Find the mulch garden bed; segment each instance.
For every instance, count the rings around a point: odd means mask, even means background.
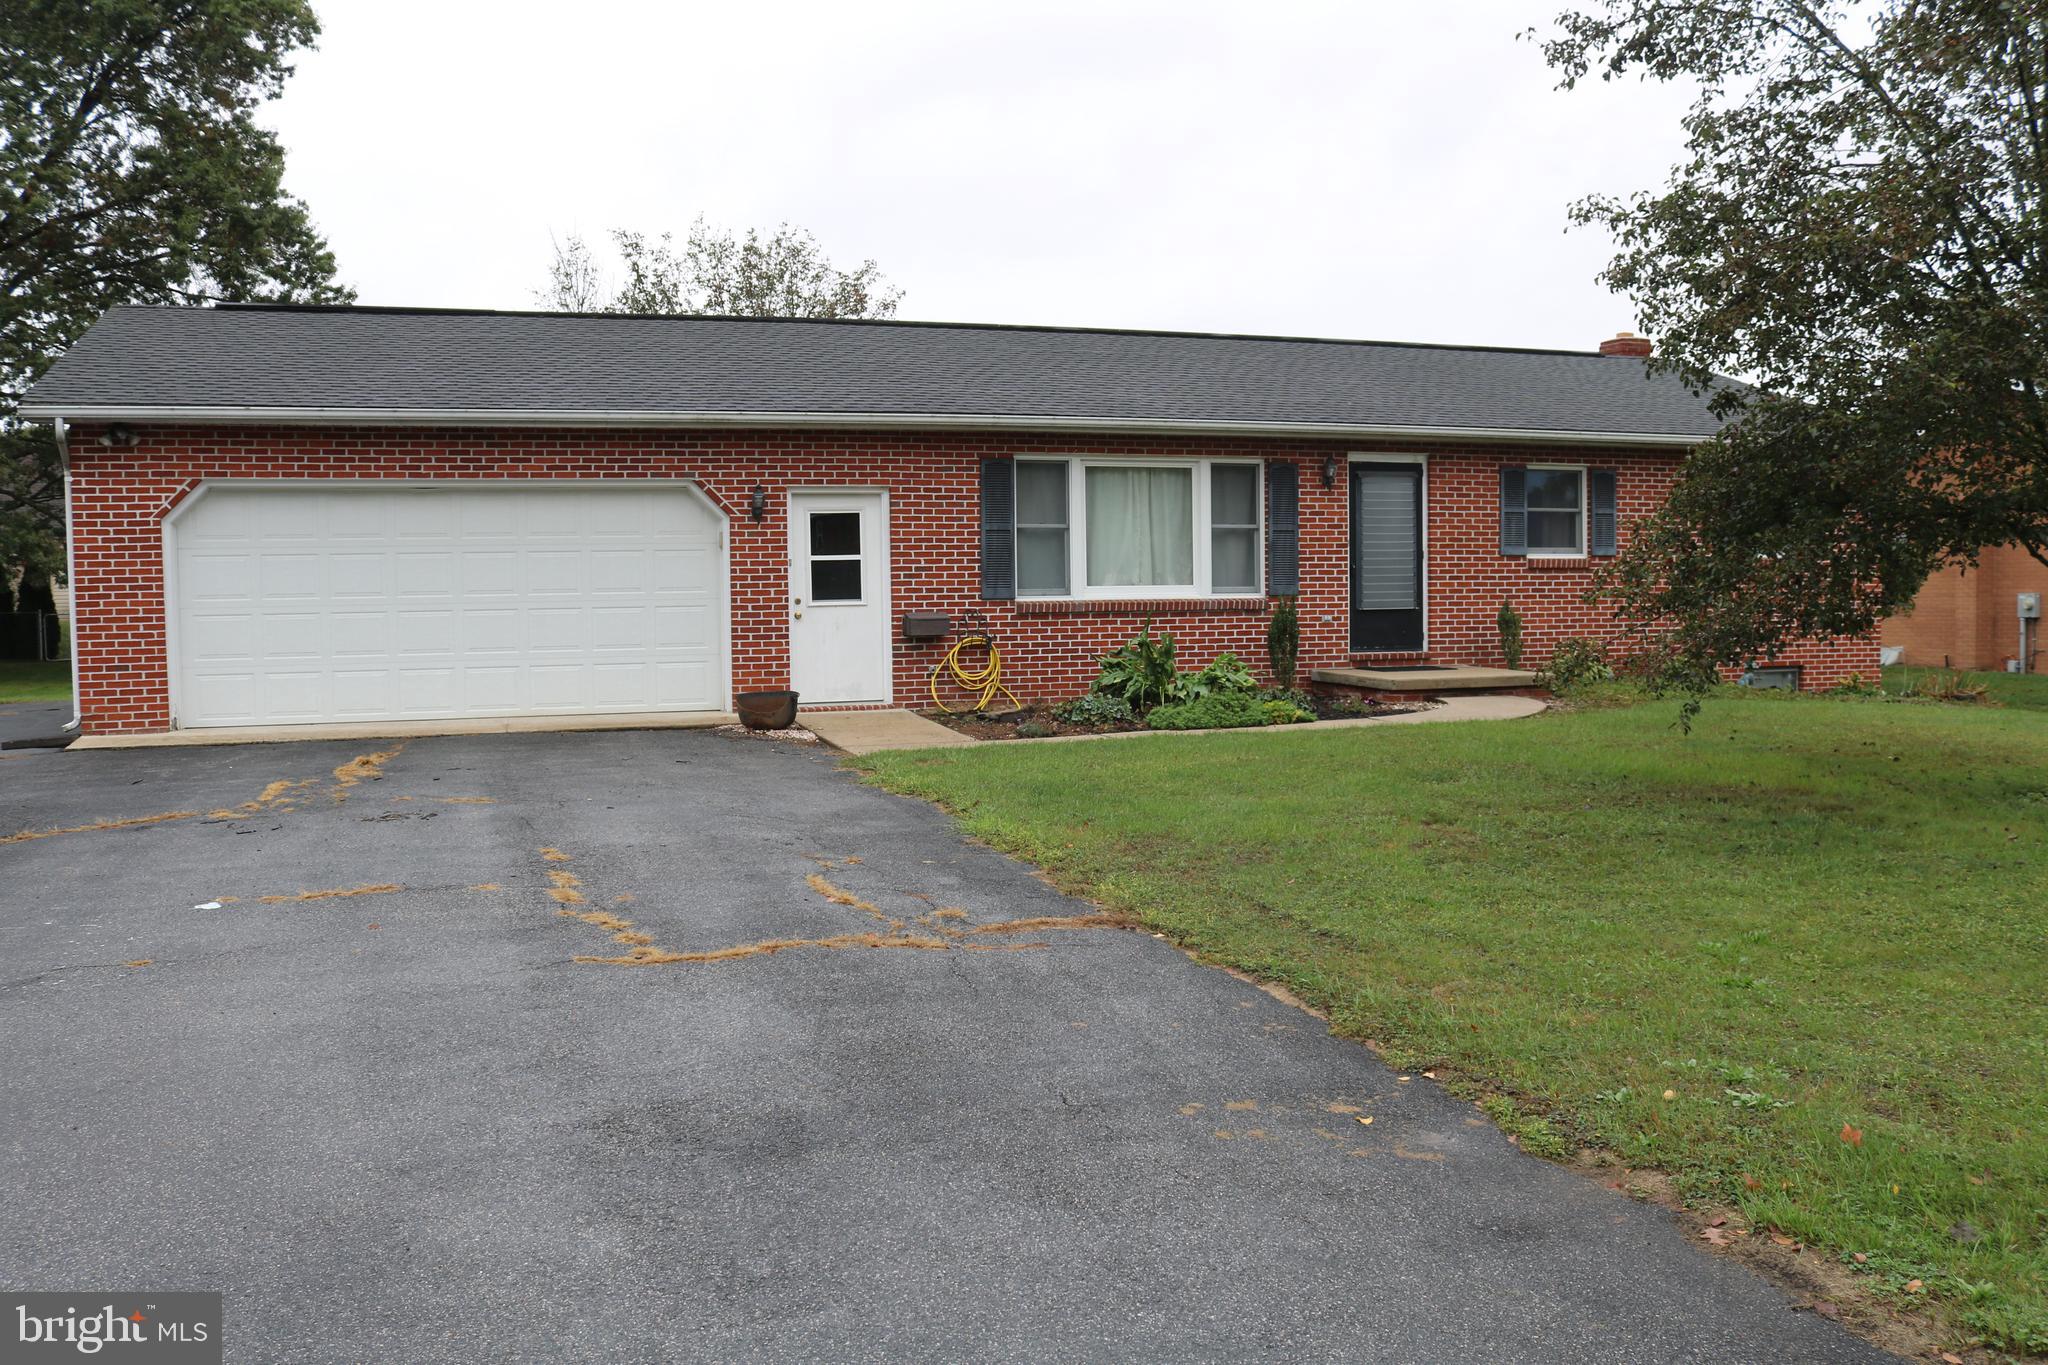
[[[929,708],[918,713],[948,727],[983,740],[997,740],[1144,731],[1148,728],[1141,722],[1094,725],[1071,724],[1054,718],[1051,704],[1032,703],[1019,710],[982,713],[948,713]],[[1436,703],[1424,700],[1393,702],[1366,699],[1338,698],[1311,693],[1303,700],[1316,711],[1316,721],[1373,718],[1431,709]],[[1017,733],[1019,726],[1033,721],[1043,730],[1023,737]],[[1307,728],[1315,722],[1301,722],[1299,727],[1279,728]]]

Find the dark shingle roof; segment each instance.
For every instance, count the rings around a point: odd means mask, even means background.
[[[116,308],[104,315],[26,395],[25,415],[43,417],[334,418],[338,420],[730,421],[935,419],[939,424],[1062,427],[1458,431],[1552,435],[1703,437],[1718,427],[1703,398],[1638,360],[1568,352],[1157,332],[970,325],[308,307]]]

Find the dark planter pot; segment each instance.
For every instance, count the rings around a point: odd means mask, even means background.
[[[748,728],[759,730],[782,729],[790,727],[794,723],[798,705],[798,693],[791,691],[740,692],[734,700],[740,721]]]

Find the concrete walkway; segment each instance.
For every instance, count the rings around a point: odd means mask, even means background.
[[[850,754],[861,755],[882,750],[902,750],[967,746],[984,742],[906,710],[806,714],[800,722],[825,741]],[[1545,711],[1547,703],[1539,699],[1508,695],[1448,697],[1432,709],[1379,717],[1362,717],[1320,722],[1309,728],[1316,732],[1340,728],[1462,721],[1518,719]],[[1033,742],[1069,742],[1228,733],[1237,734],[1300,733],[1298,726],[1275,726],[1175,731],[1116,731],[1097,734],[1054,736]]]
[[[801,713],[798,722],[825,742],[851,755],[861,755],[881,750],[963,747],[981,742],[971,736],[954,730],[908,710],[883,710]]]

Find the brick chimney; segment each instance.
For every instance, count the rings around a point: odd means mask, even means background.
[[[1621,331],[1614,338],[1600,342],[1598,350],[1601,355],[1634,358],[1646,358],[1652,355],[1655,346],[1650,339],[1637,336],[1633,332]]]

